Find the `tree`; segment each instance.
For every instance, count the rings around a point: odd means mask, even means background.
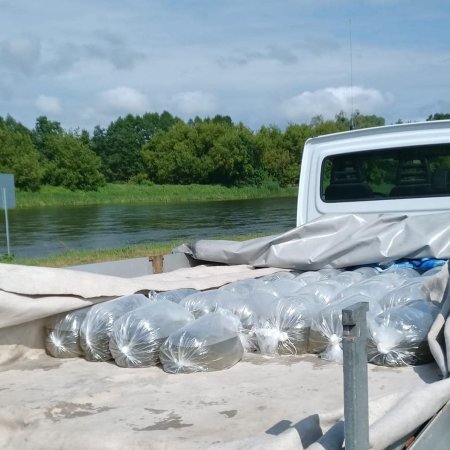
[[[320,135],[346,131],[353,129],[367,128],[385,125],[385,119],[379,116],[373,115],[363,115],[357,109],[349,119],[343,110],[335,115],[335,120],[324,120],[322,116],[318,116],[311,118],[310,127],[312,130],[314,135]]]
[[[78,136],[68,133],[47,136],[45,140],[46,151],[49,156],[46,164],[44,179],[46,183],[57,186],[62,186],[72,190],[95,190],[106,182],[100,171],[101,163],[100,159]]]
[[[160,184],[171,183],[176,184],[205,183],[207,176],[207,169],[202,158],[204,152],[201,141],[196,130],[189,125],[180,121],[167,131],[160,131],[153,136],[143,147],[141,152],[144,168],[150,180]]]
[[[349,126],[342,120],[337,121],[320,119],[320,115],[318,118],[312,120],[310,125],[312,134],[312,136],[317,136],[339,132],[348,130]]]
[[[141,154],[146,172],[151,180],[157,183],[175,183],[179,184],[198,183],[215,183],[229,185],[256,183],[261,180],[261,153],[252,132],[242,125],[232,125],[229,120],[214,120],[197,118],[187,124],[180,121],[167,131],[160,131],[143,146]]]
[[[32,143],[29,130],[12,119],[6,121],[0,118],[0,172],[11,173],[15,175],[15,183],[18,188],[22,189],[35,191],[39,189],[42,177],[42,169],[39,162],[39,155]]]
[[[358,129],[376,127],[385,125],[385,119],[379,116],[373,115],[363,115],[357,110],[353,115],[353,128]]]
[[[32,140],[34,145],[41,155],[45,158],[52,157],[48,153],[48,151],[46,143],[46,139],[51,136],[56,136],[64,134],[64,131],[59,122],[53,121],[48,120],[46,116],[39,116],[36,120],[35,128],[32,132]]]
[[[220,137],[212,143],[208,156],[211,162],[209,177],[210,182],[228,185],[242,185],[259,183],[261,180],[261,175],[259,171],[261,157],[260,156],[260,150],[257,144],[254,136],[242,123],[235,127],[226,126],[223,130],[224,131]]]
[[[311,128],[304,124],[300,125],[294,124],[290,124],[283,133],[280,129],[274,126],[266,127],[262,127],[257,134],[256,138],[262,150],[262,168],[266,176],[284,186],[295,184],[298,180],[300,163],[303,147],[305,142],[311,135]]]
[[[3,125],[9,130],[12,131],[16,131],[24,135],[30,136],[31,134],[30,130],[22,124],[14,119],[12,116],[9,115],[8,114],[4,120],[1,116],[0,119],[0,126]]]
[[[434,114],[429,116],[426,120],[429,121],[442,120],[446,120],[450,119],[450,114],[446,113],[436,113]]]
[[[216,115],[210,120],[214,123],[219,123],[224,124],[229,126],[233,126],[234,125],[232,120],[230,116],[226,115],[227,116],[220,115]]]
[[[339,113],[335,115],[335,124],[338,131],[346,131],[351,129],[352,127],[352,123],[351,119],[347,118],[346,113],[345,115],[344,111],[340,111]]]
[[[160,130],[167,130],[177,122],[177,119],[172,116],[167,112],[163,112],[161,115],[154,113],[147,113],[142,116],[134,116],[130,114],[123,118],[119,117],[116,121],[111,123],[106,130],[97,126],[94,131],[93,137],[91,141],[91,148],[101,157],[102,163],[102,171],[109,181],[128,181],[133,177],[143,172],[144,168],[141,157],[141,147],[150,140],[154,134]]]
[[[296,164],[298,164],[301,162],[302,154],[305,142],[312,136],[312,130],[305,124],[298,125],[296,124],[290,124],[286,129],[283,138],[283,143],[284,147],[288,150],[290,154],[294,159]]]
[[[256,135],[256,141],[260,148],[262,157],[261,160],[262,169],[265,175],[265,177],[276,181],[281,185],[289,184],[289,177],[286,173],[292,161],[289,151],[284,147],[284,136],[280,129],[274,126],[270,126],[268,127],[262,127]]]

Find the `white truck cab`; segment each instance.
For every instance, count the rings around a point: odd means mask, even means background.
[[[301,167],[297,213],[297,227],[324,214],[371,213],[400,213],[411,214],[441,212],[450,210],[450,121],[432,121],[428,122],[395,125],[350,131],[308,139],[304,148]]]

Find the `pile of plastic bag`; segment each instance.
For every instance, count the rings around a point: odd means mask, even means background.
[[[414,365],[430,362],[431,356],[427,341],[427,333],[440,308],[429,299],[429,293],[424,286],[424,279],[440,270],[436,268],[422,274],[414,267],[400,265],[384,270],[366,266],[353,270],[325,269],[305,272],[283,271],[261,278],[234,282],[217,289],[202,291],[187,289],[153,293],[149,297],[139,294],[122,297],[53,318],[47,325],[46,349],[49,354],[56,357],[74,357],[83,355],[88,361],[104,361],[112,359],[121,367],[146,367],[162,364],[164,370],[171,373],[221,370],[236,364],[246,352],[255,352],[270,356],[314,353],[329,361],[342,362],[342,310],[358,302],[368,302],[368,360],[373,363],[388,366]]]
[[[424,279],[415,269],[407,267],[391,269],[349,286],[340,292],[326,308],[322,309],[311,325],[308,352],[320,354],[323,359],[342,363],[342,310],[358,302],[367,302],[369,306],[367,320],[369,332],[368,349],[368,360],[376,364],[390,366],[399,366],[423,364],[432,360],[427,341],[427,334],[439,310],[429,299],[429,295],[423,284]]]

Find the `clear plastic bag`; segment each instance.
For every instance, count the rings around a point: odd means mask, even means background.
[[[307,296],[323,304],[324,306],[332,302],[339,293],[343,290],[344,286],[337,281],[329,279],[324,279],[324,280],[317,282],[309,284],[304,287],[298,291],[298,295]]]
[[[268,310],[260,316],[258,325],[255,329],[255,333],[259,350],[262,354],[271,355],[295,355],[307,353],[309,333],[312,319],[317,315],[320,309],[320,305],[312,299],[295,297],[283,297],[270,304]]]
[[[280,280],[291,280],[295,278],[298,273],[296,273],[288,271],[281,271],[268,275],[264,276],[258,279],[266,282],[270,282]]]
[[[50,318],[45,325],[46,336],[45,341],[45,348],[47,353],[52,356],[58,358],[69,358],[83,356],[83,351],[80,345],[80,327],[91,306],[83,308],[65,313],[62,313]]]
[[[86,359],[90,361],[105,361],[113,359],[109,348],[109,337],[111,333],[114,321],[126,313],[151,302],[149,298],[141,294],[132,294],[134,295],[125,296],[98,304],[91,307],[80,328],[80,342]]]
[[[213,289],[214,290],[203,291],[199,291],[184,298],[180,301],[180,305],[187,309],[189,311],[197,318],[209,313],[215,312],[221,305],[231,294],[225,290]]]
[[[306,286],[313,283],[323,280],[325,278],[319,272],[315,271],[308,271],[300,274],[295,277],[294,280],[295,281],[303,286]]]
[[[169,335],[194,320],[193,315],[183,307],[170,301],[156,301],[124,314],[114,322],[109,342],[110,351],[117,365],[123,367],[147,367],[159,364],[159,348]]]
[[[304,287],[301,284],[292,279],[283,279],[285,278],[266,282],[264,286],[259,289],[264,290],[278,297],[286,297],[294,295],[301,289]]]
[[[169,301],[178,304],[186,297],[193,294],[199,292],[195,289],[187,288],[183,288],[179,289],[160,292],[153,295],[151,300],[158,301]]]
[[[391,275],[393,274],[398,276],[404,279],[415,278],[420,276],[420,273],[416,270],[410,267],[396,267],[395,265],[383,271],[382,275]]]
[[[224,298],[219,307],[217,311],[221,312],[223,311],[227,311],[237,317],[243,329],[250,330],[254,325],[256,320],[255,313],[256,313],[255,308],[252,307],[252,303],[246,295],[241,295],[234,293],[230,292],[228,296]]]
[[[434,276],[435,275],[441,271],[443,266],[436,266],[438,267],[434,267],[423,272],[421,276],[424,277]]]
[[[381,275],[364,280],[363,281],[352,285],[344,289],[335,297],[334,301],[340,301],[348,297],[356,296],[360,294],[373,300],[376,301],[383,297],[397,287],[401,286],[405,281],[405,279],[393,274],[391,275]]]
[[[225,308],[218,308],[216,312],[223,315],[231,320],[235,321],[236,328],[238,332],[241,343],[245,352],[251,352],[253,353],[258,351],[255,333],[254,332],[253,320],[253,316],[251,312],[247,322],[245,319],[245,315],[248,314],[247,306],[244,303],[241,310],[237,309],[233,310]],[[248,325],[250,322],[250,326]]]
[[[236,320],[219,313],[212,313],[204,316],[187,325],[169,336],[160,349],[160,359],[165,371],[171,373],[181,373],[204,372],[227,369],[233,366],[242,358],[244,350],[240,338]]]
[[[344,269],[327,268],[322,269],[318,270],[319,274],[325,279],[331,279],[335,277],[340,274],[343,270]]]
[[[330,304],[319,312],[316,318],[313,318],[310,331],[308,347],[309,353],[319,353],[322,358],[326,360],[342,363],[343,359],[342,346],[342,336],[343,332],[342,317],[342,310],[358,302],[369,302],[369,311],[376,304],[362,294],[358,294]]]
[[[243,298],[246,305],[251,314],[250,316],[249,325],[255,326],[257,323],[260,317],[262,317],[270,307],[270,305],[278,300],[279,298],[275,293],[270,290],[264,289],[256,289]]]
[[[229,295],[221,303],[216,311],[222,313],[227,313],[231,314],[239,320],[239,331],[241,340],[245,351],[254,352],[258,350],[257,341],[255,333],[255,329],[261,316],[265,314],[269,309],[271,304],[275,302],[279,299],[276,295],[264,289],[256,289],[245,294],[238,294],[235,292],[229,292]]]
[[[385,311],[401,304],[405,304],[415,300],[429,301],[429,293],[423,283],[423,279],[420,277],[407,280],[403,285],[392,290],[383,296],[379,301],[381,311]]]
[[[333,281],[337,281],[338,282],[345,287],[345,288],[358,283],[366,279],[366,278],[363,273],[355,271],[345,271],[332,278]]]
[[[230,283],[223,286],[218,289],[221,291],[227,291],[242,295],[248,294],[250,292],[264,285],[264,281],[260,278],[259,279],[255,279],[241,280]]]
[[[353,272],[357,272],[362,274],[365,280],[366,279],[371,278],[371,277],[379,275],[379,271],[376,268],[367,266],[363,266],[353,270]]]
[[[394,367],[424,364],[433,360],[427,341],[427,334],[440,309],[429,301],[417,300],[405,304],[401,304],[385,311],[369,322],[368,358],[369,362],[379,365]]]

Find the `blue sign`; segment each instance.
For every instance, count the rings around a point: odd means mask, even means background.
[[[14,174],[0,174],[0,208],[5,209],[12,209],[16,207],[16,202],[14,180]],[[6,205],[4,204],[6,199]]]

